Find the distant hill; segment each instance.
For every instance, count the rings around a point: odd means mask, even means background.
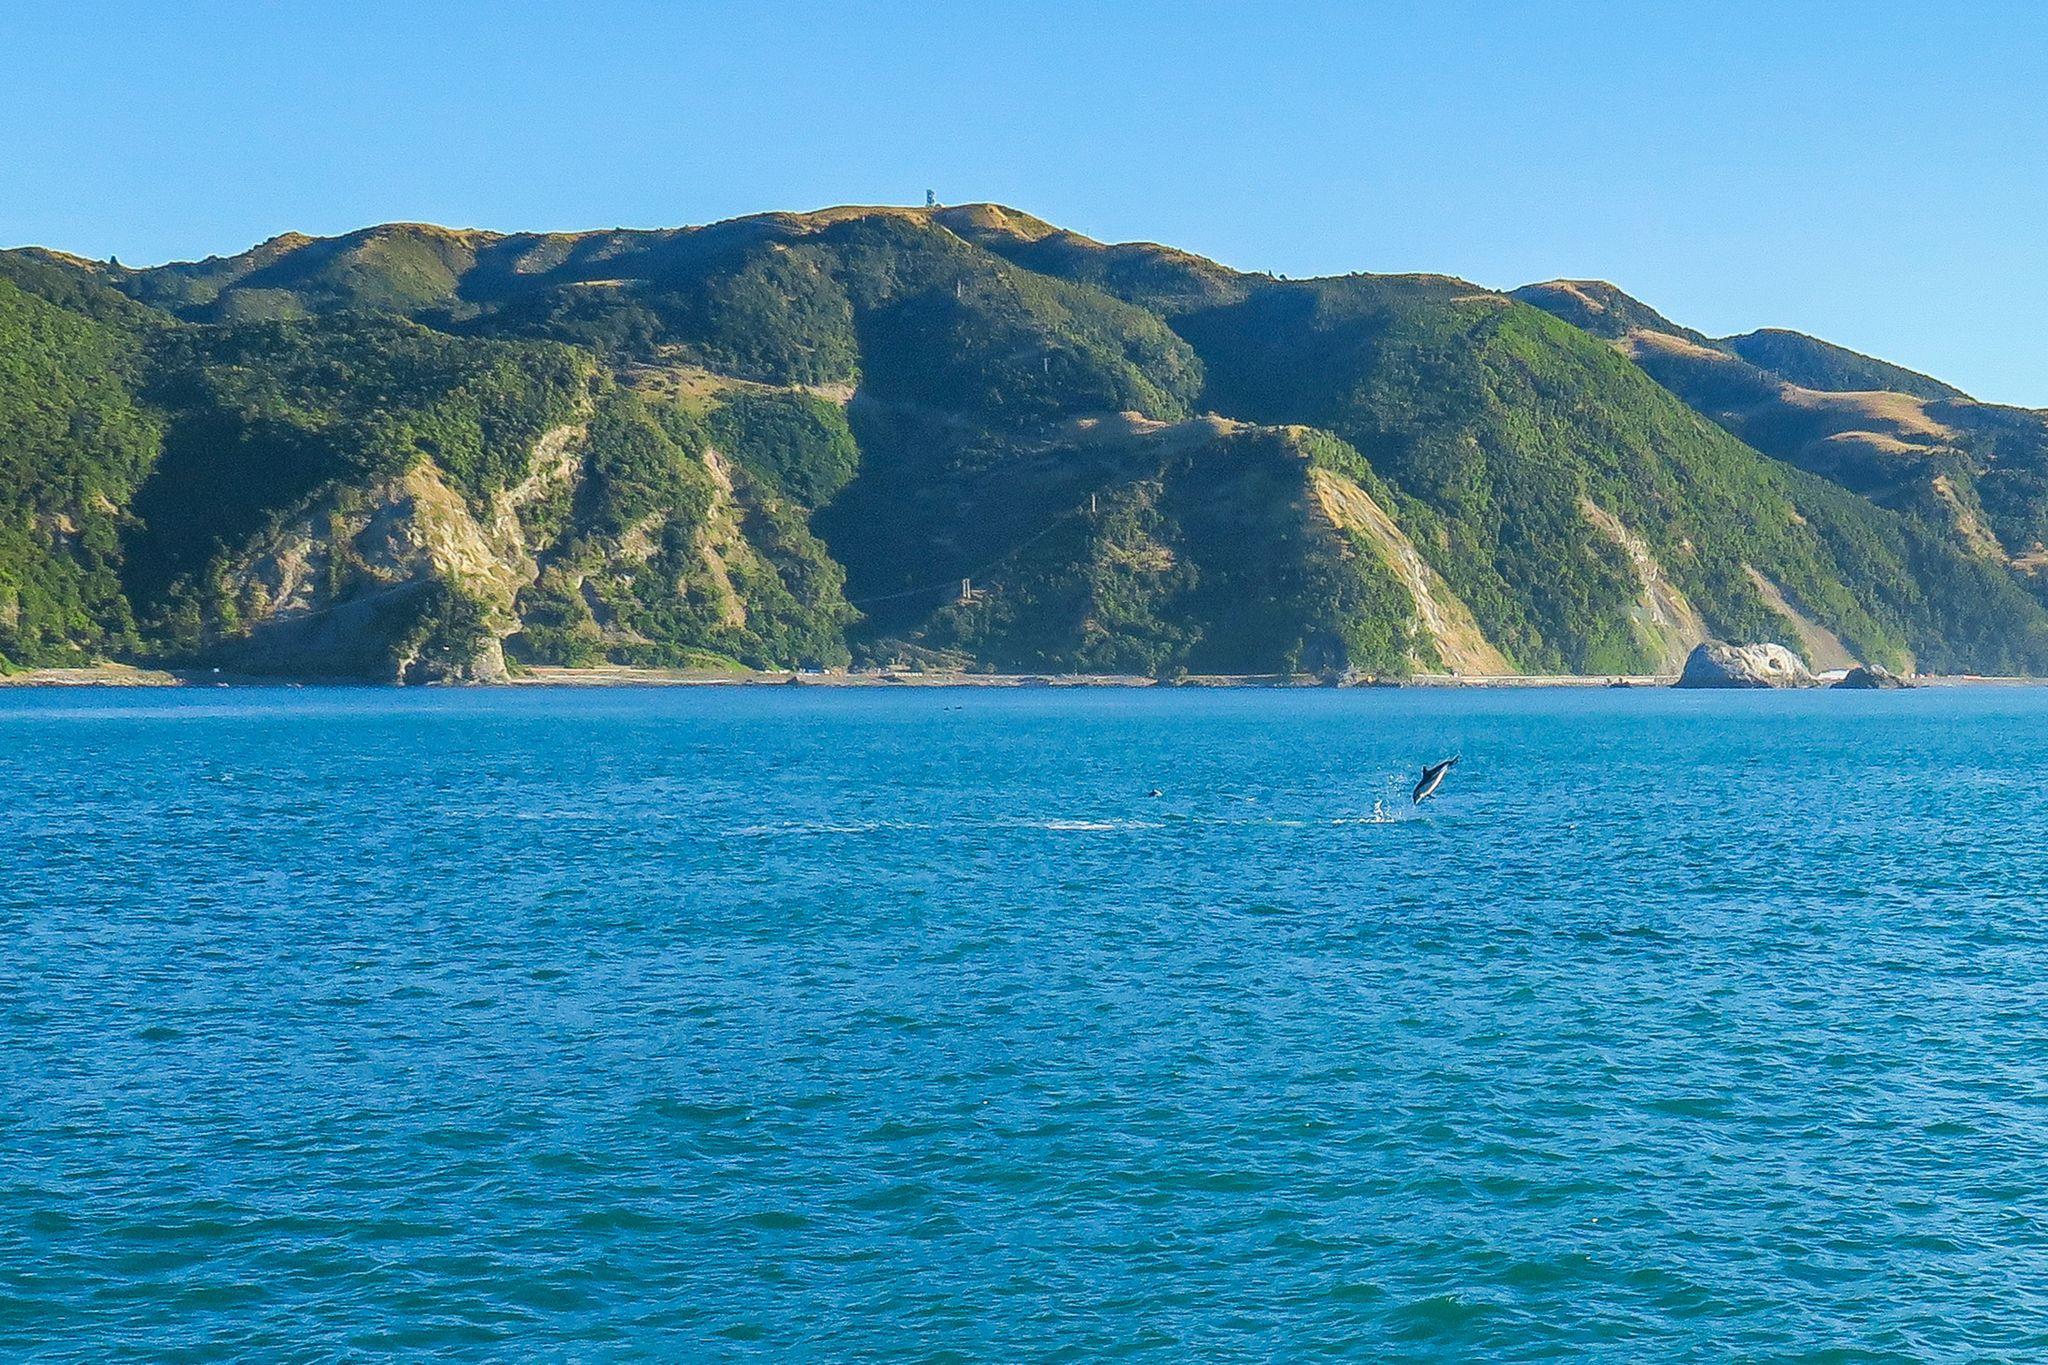
[[[1764,329],[1723,339],[1721,345],[1734,354],[1798,387],[1829,392],[1892,391],[1930,399],[1966,399],[1970,396],[1956,388],[1919,373],[1798,332],[1779,329]]]
[[[1715,340],[1675,325],[1608,284],[1558,281],[1505,295],[1443,276],[1348,276],[1298,282],[1239,272],[1164,245],[1099,243],[999,205],[768,214],[676,230],[509,235],[397,223],[326,239],[287,234],[236,256],[138,270],[34,249],[0,253],[0,659],[16,667],[103,658],[415,681],[493,677],[526,663],[785,667],[892,661],[1028,671],[1406,673],[1669,670],[1698,639],[1781,640],[1821,663],[1851,657],[1944,670],[2048,673],[2048,618],[2040,594],[2043,415],[1979,404],[1934,380],[1789,332]]]
[[[1795,332],[1769,330],[1716,340],[1670,324],[1646,306],[1603,285],[1617,300],[1606,317],[1629,319],[1624,325],[1588,325],[1587,330],[1611,341],[1684,401],[1756,449],[1837,482],[1883,506],[1944,530],[1948,540],[1980,558],[2019,569],[2020,581],[2039,594],[2035,574],[2048,550],[2048,413],[1978,402],[1959,390],[1923,375]],[[1583,327],[1581,315],[1553,284],[1517,290],[1515,295]]]

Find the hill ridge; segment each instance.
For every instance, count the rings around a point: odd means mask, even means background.
[[[26,248],[0,255],[0,660],[17,665],[105,657],[435,680],[542,664],[824,665],[911,660],[1035,671],[1409,673],[1447,668],[1624,673],[1667,667],[1678,635],[1776,640],[1896,664],[1992,672],[2048,671],[2048,615],[2036,576],[2048,491],[2035,414],[1930,391],[1806,388],[1738,352],[1832,383],[1862,372],[1909,384],[1913,373],[1789,332],[1706,338],[1601,281],[1558,281],[1504,293],[1430,272],[1288,279],[1240,271],[1157,242],[1103,243],[1001,204],[763,213],[694,227],[520,234],[391,222],[325,238],[283,233],[238,255],[135,269]]]

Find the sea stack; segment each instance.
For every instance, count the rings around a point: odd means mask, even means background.
[[[1781,644],[1769,643],[1735,645],[1719,641],[1706,641],[1693,649],[1675,686],[1681,688],[1787,688],[1816,686],[1817,682],[1796,654]]]

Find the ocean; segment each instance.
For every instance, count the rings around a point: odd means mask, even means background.
[[[727,1359],[2032,1360],[2048,1354],[2048,689],[1900,692],[966,690],[766,689],[0,691],[0,1356],[10,1360]],[[1423,763],[1463,755],[1432,802],[1407,797]]]

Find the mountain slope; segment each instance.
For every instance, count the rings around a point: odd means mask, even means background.
[[[1437,275],[1278,281],[1153,244],[1105,245],[997,205],[762,215],[691,229],[512,235],[395,224],[325,240],[285,235],[237,256],[141,270],[32,250],[0,253],[0,658],[19,665],[92,655],[415,680],[492,676],[527,664],[824,665],[895,659],[1038,671],[1196,672],[1641,671],[1665,669],[1706,634],[1940,669],[2048,672],[2048,613],[2024,589],[2034,414],[1985,408],[1928,379],[1789,333],[1713,341],[1591,281],[1532,287],[1516,299]],[[1834,387],[1868,380],[1914,386],[1877,395]]]
[[[159,420],[134,399],[134,384],[141,367],[144,340],[135,330],[40,298],[0,276],[0,660],[39,664],[71,662],[92,654],[122,652],[136,645],[134,618],[120,584],[122,510],[151,466],[161,437]]]
[[[1619,301],[1593,319],[1569,301],[1569,289],[1556,283],[1517,290],[1516,295],[1610,341],[1688,404],[1758,450],[1809,470],[1924,524],[1969,554],[2018,568],[2037,594],[2048,590],[2031,572],[2048,554],[2048,413],[1977,402],[1940,381],[1793,332],[1757,332],[1717,341],[1667,322],[1649,308],[1604,285]]]
[[[1806,389],[1833,392],[1892,391],[1929,399],[1968,399],[1964,392],[1921,373],[1847,349],[1802,333],[1780,329],[1763,329],[1722,339],[1722,347],[1788,383]]]
[[[1910,653],[1932,667],[2029,667],[2040,657],[2042,616],[2005,575],[1982,570],[1954,545],[1791,471],[1704,424],[1604,347],[1502,296],[1445,277],[1349,277],[1296,283],[1196,271],[1159,247],[1115,247],[981,227],[978,236],[994,249],[1118,289],[1130,300],[1160,309],[1193,344],[1208,373],[1202,404],[1234,418],[1319,425],[1348,440],[1395,489],[1403,519],[1435,544],[1442,574],[1476,613],[1484,633],[1521,668],[1602,672],[1654,667],[1698,635],[1799,638],[1775,602],[1794,603],[1870,656]],[[1538,291],[1569,300],[1571,314],[1621,337],[1670,323],[1611,287],[1583,284]],[[2010,637],[1988,656],[1958,652],[1946,637],[1951,629],[1982,652],[1985,641]],[[1685,600],[1683,612],[1657,605],[1667,586]]]

